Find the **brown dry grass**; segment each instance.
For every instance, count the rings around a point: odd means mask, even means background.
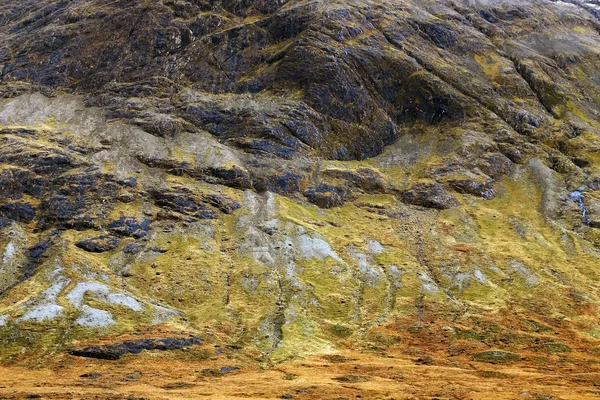
[[[466,356],[446,357],[433,353],[426,357],[418,357],[419,351],[393,350],[383,353],[346,351],[334,357],[330,355],[314,355],[305,359],[287,362],[268,368],[261,368],[246,355],[228,349],[221,353],[212,346],[186,352],[165,353],[148,352],[114,361],[95,360],[65,356],[51,368],[31,369],[20,367],[0,367],[0,399],[40,398],[49,399],[237,399],[250,398],[273,399],[285,398],[304,399],[482,399],[597,399],[600,395],[600,369],[595,358],[584,354],[554,355],[526,354],[523,362],[510,365],[496,365],[474,362]],[[238,371],[226,374],[216,373],[221,367],[239,367]],[[102,374],[94,378],[80,377],[93,372]]]

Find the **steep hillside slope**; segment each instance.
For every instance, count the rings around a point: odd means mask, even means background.
[[[362,352],[421,359],[419,363],[480,370],[488,363],[515,364],[524,369],[598,373],[600,241],[600,5],[593,1],[359,0],[314,1],[5,0],[0,5],[0,349],[3,363],[30,366],[80,365],[74,355],[134,359],[124,353],[165,348],[164,362],[209,362],[213,345],[248,368],[265,367],[311,355]],[[131,338],[170,340],[84,350],[89,345],[118,343]],[[592,394],[596,377],[574,380]]]

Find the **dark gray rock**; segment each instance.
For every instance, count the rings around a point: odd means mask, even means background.
[[[116,360],[127,354],[138,354],[145,350],[151,350],[170,351],[200,345],[203,341],[197,337],[192,337],[188,338],[168,338],[131,340],[113,344],[100,346],[92,346],[81,349],[69,351],[69,354],[76,356],[109,360]]]
[[[145,219],[140,222],[138,222],[136,218],[128,217],[122,215],[118,220],[111,221],[108,225],[108,229],[115,234],[121,236],[132,237],[137,239],[142,238],[148,235],[149,230],[150,226],[150,220]]]
[[[9,202],[4,204],[0,207],[0,211],[5,217],[15,221],[27,223],[31,222],[35,218],[36,214],[36,209],[32,205],[28,203],[14,202]]]
[[[442,209],[447,209],[458,205],[457,200],[452,195],[448,194],[444,187],[438,183],[422,183],[413,185],[410,189],[405,192],[403,196],[403,201],[408,204],[422,206],[427,208]]]
[[[469,194],[487,199],[491,199],[496,195],[492,186],[493,180],[481,181],[474,179],[456,179],[454,180],[450,180],[448,183],[451,188],[460,193]]]
[[[218,213],[201,198],[186,190],[181,189],[179,190],[166,190],[154,191],[152,195],[157,206],[169,211],[175,212],[190,217],[194,220],[209,219],[214,219],[218,218]],[[213,197],[212,202],[216,203],[219,197]],[[229,208],[232,212],[234,207],[230,204]],[[226,207],[223,203],[222,207]]]
[[[337,187],[329,185],[321,185],[314,189],[310,189],[304,192],[304,196],[312,203],[322,208],[330,208],[342,206],[345,202],[348,197],[348,193],[346,193],[341,189]]]
[[[119,244],[119,240],[117,238],[108,236],[102,236],[90,239],[86,239],[78,242],[75,244],[77,247],[89,252],[98,253],[102,253],[107,252],[113,250],[117,248]]]

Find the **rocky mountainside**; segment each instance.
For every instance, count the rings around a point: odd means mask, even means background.
[[[440,0],[255,0],[2,0],[0,8],[0,356],[5,363],[24,365],[68,361],[85,347],[110,342],[107,358],[127,353],[206,341],[242,352],[247,359],[265,366],[314,354],[329,354],[344,350],[429,354],[462,366],[491,362],[520,362],[534,368],[549,354],[562,366],[596,368],[600,330],[600,67],[600,1]],[[160,337],[159,342],[134,342],[126,352],[120,341],[133,337]]]

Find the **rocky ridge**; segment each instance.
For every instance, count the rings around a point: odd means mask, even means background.
[[[600,233],[598,67],[600,21],[595,2],[561,1],[274,1],[8,1],[0,5],[0,229],[0,331],[3,360],[19,362],[31,354],[54,355],[80,342],[160,330],[175,336],[181,331],[242,347],[264,364],[313,353],[330,353],[342,348],[378,349],[419,347],[480,360],[561,346],[590,357],[600,332],[596,315]]]

